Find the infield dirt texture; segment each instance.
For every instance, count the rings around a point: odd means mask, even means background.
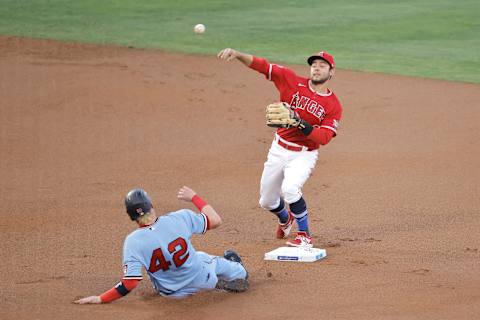
[[[338,70],[332,86],[344,105],[343,125],[333,142],[320,150],[317,168],[305,187],[315,245],[328,250],[327,260],[309,264],[265,262],[262,254],[284,244],[274,238],[276,220],[257,206],[260,176],[274,132],[264,124],[264,106],[278,98],[273,85],[239,63],[226,64],[211,56],[195,56],[115,47],[72,44],[53,41],[0,37],[0,187],[1,197],[0,226],[1,260],[0,319],[11,319],[355,319],[477,319],[480,314],[480,174],[479,85]],[[182,300],[168,300],[155,294],[147,278],[127,297],[108,305],[80,306],[70,303],[77,297],[101,293],[119,281],[122,274],[121,255],[123,238],[136,227],[124,212],[123,196],[131,187],[145,187],[161,213],[191,206],[175,199],[181,185],[191,186],[221,213],[225,225],[192,240],[197,249],[220,255],[227,248],[234,248],[241,254],[250,273],[251,290],[243,294],[208,292]],[[298,73],[307,74],[307,66],[292,66]]]

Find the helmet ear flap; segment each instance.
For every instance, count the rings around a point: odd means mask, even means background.
[[[146,192],[143,189],[137,188],[129,191],[125,197],[125,204],[126,210],[132,221],[134,221],[145,214],[150,212],[151,208],[153,207],[151,200]]]

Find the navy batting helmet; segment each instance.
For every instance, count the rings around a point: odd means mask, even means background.
[[[125,202],[126,210],[131,219],[131,220],[135,221],[137,219],[150,211],[152,207],[152,203],[147,193],[143,189],[137,188],[129,191],[125,198]]]

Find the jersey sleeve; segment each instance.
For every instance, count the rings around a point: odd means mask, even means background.
[[[143,279],[142,272],[142,264],[135,254],[133,249],[135,244],[131,239],[127,238],[124,244],[123,253],[123,279],[130,279],[141,280]]]
[[[253,56],[253,62],[249,67],[265,75],[266,78],[274,83],[276,87],[280,90],[287,86],[290,81],[294,82],[297,77],[293,70],[280,65],[270,63],[268,60]]]
[[[333,131],[335,137],[337,135],[337,131],[339,127],[340,121],[342,114],[342,109],[340,103],[336,100],[335,103],[334,107],[330,113],[326,114],[325,118],[321,121],[320,128],[324,128]]]
[[[208,220],[207,216],[203,213],[198,214],[190,210],[186,209],[178,212],[177,215],[180,218],[184,221],[191,232],[193,234],[203,234],[207,231],[208,227]]]

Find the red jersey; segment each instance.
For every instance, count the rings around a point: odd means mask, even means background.
[[[296,111],[300,118],[304,120],[314,127],[314,131],[327,129],[332,131],[334,136],[336,135],[342,113],[342,108],[340,103],[335,94],[329,88],[326,94],[320,93],[313,90],[310,85],[310,79],[296,75],[294,71],[288,68],[278,65],[269,63],[265,58],[253,57],[253,62],[249,67],[265,75],[268,80],[273,81],[280,94],[280,101],[288,103]],[[310,150],[318,149],[319,143],[309,138],[312,134],[307,136],[296,128],[279,128],[276,133],[282,138],[290,142],[305,146]]]

